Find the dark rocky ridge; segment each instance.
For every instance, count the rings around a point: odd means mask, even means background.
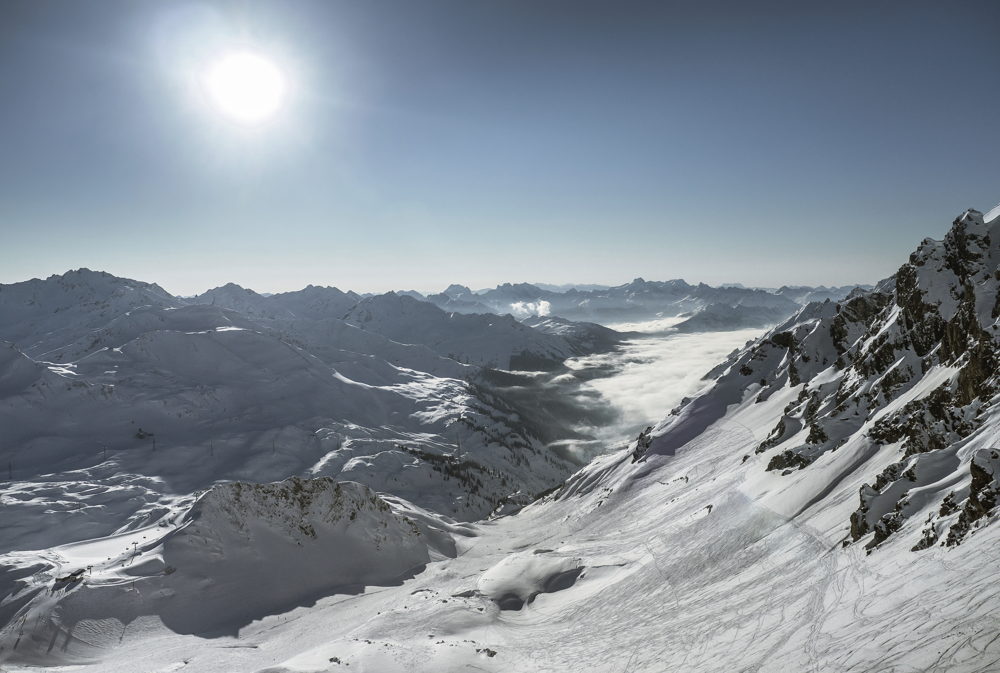
[[[709,395],[730,404],[751,393],[760,403],[786,387],[801,387],[756,453],[770,455],[765,469],[787,475],[809,468],[814,462],[850,441],[864,441],[870,458],[883,446],[898,445],[899,460],[875,473],[860,490],[860,504],[850,518],[852,541],[865,539],[870,551],[901,530],[918,507],[908,499],[911,492],[941,499],[939,513],[926,523],[918,550],[947,538],[947,544],[958,544],[996,506],[996,464],[980,450],[972,459],[962,450],[993,412],[1000,392],[1000,345],[998,283],[1000,279],[1000,219],[985,224],[982,213],[970,209],[957,218],[942,241],[926,239],[895,274],[870,291],[856,290],[845,301],[812,303],[756,343],[729,358]],[[970,480],[970,486],[951,490],[940,484]],[[673,443],[654,441],[650,452],[662,451]],[[708,406],[703,399],[690,404]]]

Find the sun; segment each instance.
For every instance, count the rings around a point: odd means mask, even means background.
[[[209,66],[204,74],[204,83],[209,96],[219,111],[235,121],[246,124],[259,124],[273,117],[282,106],[286,93],[286,82],[284,74],[273,62],[262,56],[248,51],[228,53]]]

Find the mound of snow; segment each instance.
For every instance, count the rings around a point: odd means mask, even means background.
[[[524,606],[531,603],[539,594],[556,592],[567,589],[573,585],[584,569],[579,558],[554,555],[537,549],[536,552],[513,554],[507,557],[486,571],[479,579],[477,585],[478,591],[492,600],[503,610],[519,610]]]

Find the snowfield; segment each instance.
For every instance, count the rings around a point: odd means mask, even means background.
[[[625,405],[627,388],[636,388],[636,407],[654,398],[628,364],[661,366],[664,388],[686,379],[666,366],[681,339],[625,343],[616,359],[583,350],[603,333],[546,318],[543,331],[487,316],[475,327],[406,296],[356,302],[340,329],[410,347],[408,355],[472,368],[529,344],[527,363],[573,356],[567,369],[492,372],[478,383],[343,355],[364,377],[307,348],[316,331],[296,327],[302,310],[228,289],[254,327],[233,323],[203,330],[144,332],[117,346],[88,344],[78,333],[31,339],[37,354],[75,343],[63,360],[40,361],[10,346],[0,358],[0,407],[5,425],[21,431],[17,467],[33,476],[5,484],[3,537],[11,547],[0,559],[0,662],[6,671],[254,671],[258,673],[498,671],[703,671],[990,672],[1000,670],[1000,256],[1000,221],[970,209],[957,218],[942,241],[926,240],[898,271],[875,288],[808,304],[765,334],[737,347],[662,418],[623,447],[596,458],[544,494],[522,492],[500,509],[511,514],[471,523],[452,516],[461,488],[435,500],[426,494],[454,481],[529,489],[540,466],[560,475],[560,451],[547,451],[545,414],[518,399],[606,367],[625,376],[589,382],[600,404]],[[128,411],[157,433],[145,438],[102,405],[122,387],[130,389]],[[231,411],[243,429],[239,442],[224,442],[211,417],[199,415],[206,404]],[[91,419],[130,432],[99,458]],[[273,428],[294,409],[326,424],[308,434],[296,423]],[[633,301],[686,289],[674,284],[632,287]],[[506,299],[538,300],[532,287],[503,285]],[[17,333],[32,334],[24,323],[55,325],[19,307]],[[60,420],[48,436],[33,419],[54,408]],[[405,345],[401,314],[423,323]],[[205,433],[220,438],[208,456],[194,444]],[[92,447],[80,450],[67,428],[79,428]],[[467,288],[451,287],[451,300],[474,301]],[[416,471],[402,490],[388,483]],[[159,439],[166,426],[185,440]],[[502,331],[504,343],[476,341]],[[724,344],[694,342],[708,354]],[[619,429],[639,419],[618,413]],[[162,420],[187,408],[176,426]],[[495,454],[523,457],[488,463]],[[63,529],[40,533],[44,521]]]
[[[23,638],[18,649],[39,648],[44,661],[79,663],[98,656],[91,644],[98,635],[99,659],[75,671],[134,671],[137,660],[148,670],[234,671],[364,671],[519,670],[558,671],[569,664],[582,671],[743,670],[992,671],[1000,660],[997,641],[998,557],[995,527],[986,527],[958,550],[939,547],[918,555],[903,549],[867,556],[862,546],[841,547],[847,529],[821,531],[816,515],[789,520],[745,494],[744,468],[734,454],[751,449],[757,438],[719,429],[670,458],[656,457],[634,465],[627,450],[600,460],[572,480],[564,497],[534,505],[516,516],[480,525],[456,558],[430,563],[425,571],[395,587],[370,585],[361,592],[335,593],[313,604],[251,621],[234,633],[184,635],[205,611],[216,611],[208,600],[191,607],[188,626],[165,625],[161,617],[112,614],[77,622],[73,633],[41,631],[34,615],[9,633]],[[138,581],[117,590],[143,606],[161,600]],[[57,589],[57,594],[85,591],[83,586]]]

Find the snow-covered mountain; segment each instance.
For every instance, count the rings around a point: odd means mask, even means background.
[[[623,336],[637,336],[635,335],[616,331],[595,323],[572,321],[554,316],[531,316],[521,320],[524,324],[546,333],[560,336],[570,341],[578,352],[603,352],[611,349],[620,342]]]
[[[730,405],[751,403],[749,409],[778,397],[784,404],[768,436],[755,447],[750,466],[762,465],[760,495],[765,502],[774,499],[790,517],[836,494],[859,493],[854,509],[839,523],[850,526],[849,542],[863,542],[869,551],[894,536],[916,550],[939,544],[959,544],[990,508],[983,503],[995,501],[994,458],[1000,439],[1000,418],[995,407],[1000,386],[1000,294],[1000,224],[984,222],[983,214],[970,209],[957,219],[943,241],[926,239],[894,276],[883,281],[871,292],[857,291],[843,303],[815,302],[722,365],[713,390],[679,410],[642,440],[648,447],[636,455],[669,454],[722,418],[737,422]]]
[[[774,293],[788,298],[800,305],[804,305],[814,302],[822,302],[828,299],[832,301],[839,301],[845,298],[853,291],[858,288],[869,290],[874,289],[869,285],[849,285],[828,287],[824,286],[813,287],[809,286],[783,286],[773,291]]]
[[[441,528],[428,526],[429,515],[416,508],[392,504],[359,483],[293,478],[272,484],[234,482],[216,485],[193,500],[160,526],[66,546],[32,569],[55,582],[56,598],[30,602],[23,618],[37,621],[25,642],[10,629],[0,633],[3,651],[20,650],[37,663],[72,662],[97,656],[116,638],[121,627],[151,614],[176,633],[232,633],[265,615],[312,603],[329,593],[356,591],[358,587],[396,584],[423,569],[428,562],[456,556],[455,538],[474,530],[471,526],[433,520]],[[91,615],[97,605],[106,619],[56,655],[40,656],[51,639],[60,637],[68,625]],[[8,567],[0,582],[0,593],[7,595],[29,584]]]
[[[15,343],[30,356],[44,359],[49,351],[61,346],[86,331],[102,328],[110,321],[140,307],[177,308],[184,302],[172,296],[157,285],[115,277],[107,273],[78,269],[59,276],[0,286],[0,339]]]
[[[617,333],[590,325],[561,334],[531,328],[508,317],[447,314],[431,304],[392,294],[368,298],[331,288],[314,287],[266,297],[232,284],[189,299],[172,297],[157,286],[84,270],[50,278],[0,287],[0,427],[4,428],[0,456],[7,480],[3,502],[9,524],[0,528],[0,550],[24,549],[107,535],[155,521],[186,495],[222,480],[272,481],[290,476],[335,476],[356,481],[463,519],[482,518],[517,492],[520,499],[550,488],[579,466],[576,458],[545,449],[551,429],[530,420],[536,413],[505,397],[485,367],[552,368],[569,356],[614,348]]]
[[[209,290],[188,300],[191,303],[212,305],[234,310],[252,318],[314,320],[334,317],[340,318],[361,300],[361,296],[351,291],[344,292],[334,287],[321,287],[310,285],[301,290],[276,294],[262,295],[232,283]]]

